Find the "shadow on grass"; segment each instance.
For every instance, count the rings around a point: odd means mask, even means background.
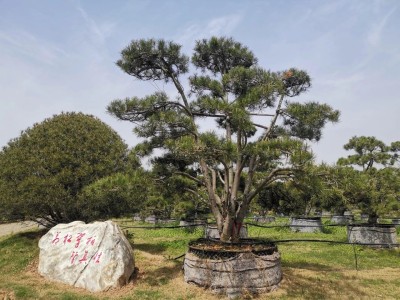
[[[364,298],[368,296],[365,292],[358,288],[354,282],[340,278],[336,279],[333,279],[325,274],[313,274],[313,276],[307,275],[307,273],[303,274],[298,270],[285,269],[284,272],[284,278],[283,287],[286,291],[289,298],[302,299],[333,299],[340,298],[340,295],[348,297],[348,299],[358,298]]]
[[[178,262],[174,262],[174,264],[170,266],[165,266],[157,268],[151,271],[146,272],[144,281],[148,284],[153,287],[156,286],[162,286],[167,284],[172,280],[178,276],[179,276],[182,271],[182,264]]]
[[[151,254],[161,254],[167,249],[166,245],[161,244],[157,244],[139,243],[135,243],[133,246],[134,248],[142,251],[147,252]]]
[[[334,231],[332,227],[324,226],[322,228],[322,233],[327,234],[332,234]]]
[[[41,238],[41,237],[47,233],[49,229],[41,229],[37,231],[32,231],[24,232],[16,234],[16,236],[18,236],[33,240]]]
[[[32,245],[37,243],[37,241],[48,231],[44,229],[43,230],[35,231],[30,231],[26,232],[18,233],[11,235],[3,240],[0,241],[0,250],[5,247],[17,247],[16,245],[18,245],[18,247],[26,247],[32,246]]]
[[[337,271],[337,269],[331,267],[326,265],[316,263],[312,263],[303,261],[297,261],[293,262],[286,262],[282,263],[283,267],[293,268],[304,269],[315,271]]]

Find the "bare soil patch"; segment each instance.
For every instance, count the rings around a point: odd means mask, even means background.
[[[0,224],[0,236],[6,236],[6,235],[18,233],[39,228],[39,226],[36,222],[30,221],[20,221],[22,222],[17,222],[4,224]]]

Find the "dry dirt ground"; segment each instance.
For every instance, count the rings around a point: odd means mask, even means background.
[[[38,228],[38,224],[32,221],[21,221],[23,222],[19,222],[4,224],[0,224],[0,237],[3,236],[20,232],[22,232]]]

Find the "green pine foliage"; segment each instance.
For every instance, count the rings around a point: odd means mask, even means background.
[[[293,68],[282,71],[267,70],[258,65],[256,56],[245,46],[231,38],[213,37],[197,41],[190,62],[186,55],[182,54],[180,45],[162,40],[144,39],[132,41],[121,53],[121,59],[116,63],[123,71],[139,80],[161,80],[172,83],[179,95],[173,99],[162,91],[142,98],[136,97],[112,101],[107,109],[109,113],[119,119],[129,121],[135,124],[134,132],[146,141],[136,147],[137,153],[144,156],[154,154],[153,150],[158,148],[180,166],[169,167],[171,176],[187,177],[195,184],[195,188],[186,186],[186,190],[208,202],[224,241],[235,241],[238,237],[237,224],[241,224],[248,211],[250,203],[264,189],[277,180],[290,180],[314,159],[305,141],[318,141],[322,135],[322,130],[327,123],[336,123],[339,119],[339,113],[328,105],[316,102],[294,103],[292,99],[308,91],[311,86],[311,79],[306,71]],[[199,72],[189,73],[191,63]],[[181,82],[183,78],[188,79],[188,88]],[[206,130],[201,126],[205,121],[208,125]],[[185,160],[186,166],[180,165]]]
[[[398,163],[399,141],[392,142],[390,146],[372,136],[354,136],[344,145],[344,149],[356,152],[338,160],[338,165],[351,170],[351,176],[346,176],[352,180],[347,180],[347,185],[340,185],[346,196],[354,206],[360,209],[364,213],[369,214],[370,218],[370,222],[376,222],[378,216],[397,216],[400,212],[400,171],[398,167]]]
[[[79,196],[84,188],[102,178],[126,169],[128,163],[135,164],[128,156],[127,147],[117,133],[108,126],[95,117],[79,113],[63,113],[47,119],[23,131],[19,137],[12,140],[0,151],[0,209],[3,215],[10,219],[17,218],[41,219],[45,223],[52,225],[62,222],[68,222],[76,220],[87,220],[82,209],[85,203],[78,203]]]

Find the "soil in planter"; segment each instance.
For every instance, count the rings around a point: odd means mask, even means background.
[[[223,243],[219,241],[202,239],[189,243],[189,250],[185,257],[184,265],[185,281],[191,283],[208,288],[215,293],[225,293],[230,297],[236,297],[246,293],[258,294],[270,291],[276,289],[282,278],[282,274],[280,256],[276,246],[270,242],[253,239],[244,239],[237,243]]]

